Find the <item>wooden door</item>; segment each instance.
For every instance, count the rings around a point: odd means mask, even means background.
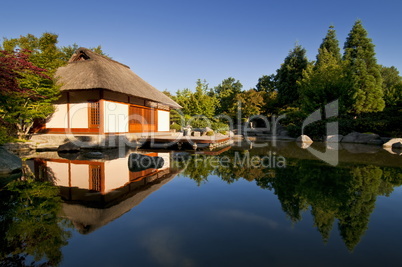
[[[129,132],[153,132],[157,131],[157,125],[156,110],[150,108],[135,106],[130,106],[129,111],[129,117],[130,115],[129,124]]]

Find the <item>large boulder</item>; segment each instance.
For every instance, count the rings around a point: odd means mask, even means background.
[[[68,153],[72,153],[77,152],[81,150],[81,147],[72,142],[69,142],[59,146],[57,150],[59,152]]]
[[[305,135],[303,135],[299,136],[296,140],[296,142],[305,143],[313,143],[313,141],[309,136]]]
[[[366,144],[377,145],[381,145],[384,143],[380,136],[377,134],[370,133],[366,133],[352,132],[342,138],[341,142],[346,143]]]
[[[21,171],[22,167],[22,160],[18,157],[10,153],[6,150],[4,148],[0,147],[0,175],[7,175],[13,173],[15,173]]]

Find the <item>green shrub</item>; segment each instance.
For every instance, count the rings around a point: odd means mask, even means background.
[[[8,130],[5,126],[1,125],[0,128],[0,144],[6,144],[4,143],[14,142],[15,140],[15,138],[10,134]]]
[[[211,124],[209,120],[205,118],[193,118],[193,119],[189,121],[190,125],[194,128],[201,128],[210,127],[210,123]]]
[[[221,131],[228,131],[229,129],[229,125],[223,122],[218,121],[216,122],[212,122],[211,124],[211,128],[216,131],[220,132]]]
[[[207,133],[206,131],[206,136],[213,136],[214,135],[214,131],[208,131]]]
[[[181,131],[181,127],[182,129],[181,125],[177,124],[178,123],[174,123],[170,125],[170,129],[172,130]]]

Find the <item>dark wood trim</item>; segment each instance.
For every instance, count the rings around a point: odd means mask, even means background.
[[[143,108],[146,109],[153,109],[155,108],[140,105],[130,104],[130,106]]]
[[[103,134],[105,133],[104,130],[105,127],[104,126],[105,121],[104,114],[105,114],[104,111],[104,107],[105,105],[104,101],[105,101],[104,99],[100,99],[99,102],[99,107],[100,111],[99,109],[100,117],[100,124],[98,130],[99,130],[99,134]],[[102,93],[103,95],[103,91],[102,89]]]
[[[153,116],[154,132],[158,132],[158,127],[159,121],[158,114],[158,110],[156,107],[153,112]]]
[[[120,102],[118,103],[131,104],[130,99],[131,97],[140,99],[144,101],[144,105],[145,105],[145,101],[151,101],[156,103],[159,104],[166,105],[164,104],[151,99],[144,98],[139,96],[132,95],[114,91],[112,90],[100,88],[96,88],[92,89],[83,89],[65,90],[61,92],[64,93],[64,91],[67,95],[71,92],[79,92],[98,91],[99,93],[99,98],[105,100],[109,101],[113,101],[114,100],[105,99],[104,95],[105,95],[104,91],[109,91],[107,92],[115,93],[130,97],[128,103]],[[165,106],[169,106],[169,110],[173,109],[168,105]],[[158,109],[162,110],[166,110],[164,109],[162,109],[158,108]],[[68,101],[69,103],[69,98]]]
[[[72,163],[68,162],[68,170],[69,184],[70,189],[72,186],[72,178],[71,180],[72,173],[71,168],[71,164]],[[70,193],[70,198],[71,196],[71,191]],[[57,162],[56,160],[55,162]]]
[[[70,117],[70,92],[67,91],[67,127],[68,129],[71,128]]]

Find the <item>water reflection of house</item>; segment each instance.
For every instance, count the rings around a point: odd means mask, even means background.
[[[158,169],[148,169],[136,172],[130,172],[128,168],[128,158],[123,158],[107,161],[94,161],[78,160],[56,159],[33,159],[33,167],[36,177],[40,177],[48,176],[60,189],[60,193],[63,200],[63,216],[71,220],[77,229],[82,233],[89,233],[121,216],[139,204],[151,194],[175,177],[178,171],[172,171],[170,167],[170,153],[148,153],[149,156],[158,156],[164,158],[164,163],[162,167]]]

